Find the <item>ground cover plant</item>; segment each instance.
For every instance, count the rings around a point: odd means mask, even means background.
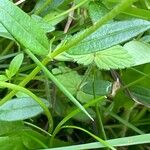
[[[150,136],[150,68],[150,1],[148,0],[0,0],[0,104],[0,150],[79,150],[84,149],[139,150],[149,150]]]

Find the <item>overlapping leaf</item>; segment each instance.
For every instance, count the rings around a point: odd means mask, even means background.
[[[107,24],[103,26],[96,31],[85,39],[75,46],[69,49],[68,52],[69,54],[78,55],[86,54],[103,50],[108,48],[126,41],[149,29],[150,29],[150,22],[148,21],[143,20],[139,19],[135,19],[131,20],[114,22]],[[74,36],[76,37],[80,36],[81,32]],[[83,30],[82,32],[84,32]]]
[[[40,27],[33,19],[20,9],[11,2],[8,0],[0,0],[0,22],[8,31],[20,44],[29,49],[36,54],[41,55],[46,55],[48,52],[49,45],[45,33]]]

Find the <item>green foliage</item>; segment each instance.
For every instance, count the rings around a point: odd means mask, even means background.
[[[20,44],[34,52],[35,54],[42,55],[46,55],[48,52],[49,44],[44,32],[36,22],[30,17],[15,5],[14,7],[10,1],[6,0],[1,0],[0,3],[0,12],[1,10],[0,17],[0,21],[3,25],[8,31]],[[12,8],[13,7],[13,10]],[[6,18],[8,19],[5,19]]]
[[[25,98],[16,98],[9,101],[0,107],[0,120],[5,121],[14,121],[23,120],[36,116],[41,113],[43,112],[43,110],[39,105],[39,104],[32,99],[33,98],[27,97]],[[47,108],[49,105],[49,103],[45,100],[42,101],[46,104]]]
[[[81,149],[102,149],[107,148],[111,149],[148,150],[150,141],[149,128],[150,116],[149,112],[150,104],[150,39],[150,21],[149,13],[150,5],[149,0],[76,0],[49,0],[27,1],[0,0],[0,149],[5,150],[19,150],[44,149],[48,150]]]
[[[150,29],[150,22],[144,20],[138,19],[135,19],[131,20],[123,21],[113,22],[105,25],[89,36],[82,41],[77,45],[69,49],[68,53],[71,54],[77,55],[86,54],[99,51],[104,50],[115,45],[122,43],[130,39],[147,30]],[[80,37],[80,35],[85,31],[80,31],[82,32],[77,35],[74,36]]]

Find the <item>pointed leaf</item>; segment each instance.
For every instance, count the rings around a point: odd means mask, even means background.
[[[19,8],[13,4],[13,3],[8,0],[0,0],[0,22],[8,31],[19,43],[36,54],[41,55],[46,55],[48,52],[49,45],[45,33],[35,21],[29,16]]]
[[[86,54],[103,50],[108,48],[126,41],[149,29],[150,29],[150,22],[144,20],[138,19],[134,19],[132,20],[122,21],[114,22],[107,24],[98,29],[98,30],[86,38],[77,45],[69,49],[68,53],[70,54],[77,55]],[[81,33],[85,31],[83,31],[79,33],[74,37],[80,36]]]

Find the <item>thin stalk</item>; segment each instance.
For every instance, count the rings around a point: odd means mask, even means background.
[[[108,148],[110,148],[112,150],[116,150],[112,145],[105,141],[100,138],[92,133],[80,127],[74,126],[65,126],[61,127],[62,129],[65,128],[77,129],[82,131],[88,134],[95,139]]]
[[[134,2],[134,0],[124,0],[119,4],[107,14],[94,25],[88,29],[90,30],[85,32],[81,35],[81,36],[73,40],[70,41],[72,42],[68,42],[68,44],[58,49],[49,55],[49,57],[46,57],[42,62],[43,65],[45,65],[49,62],[56,56],[62,52],[67,50],[74,45],[75,45],[85,38],[91,34],[104,24],[115,17],[117,15],[122,11],[124,10]],[[19,85],[21,86],[25,86],[28,82],[32,80],[40,70],[40,67],[37,66]],[[6,95],[0,102],[0,106],[6,102],[16,94],[16,92],[14,89],[13,91]]]
[[[36,129],[42,132],[50,137],[52,136],[50,133],[35,125],[29,122],[24,121],[24,124],[31,127]]]
[[[1,56],[4,56],[6,53],[7,55],[7,53],[10,49],[10,47],[11,49],[14,44],[14,41],[11,41],[1,54]]]
[[[53,120],[51,114],[49,110],[43,101],[38,97],[30,91],[29,90],[25,88],[14,84],[1,81],[0,82],[0,87],[6,87],[10,89],[14,89],[16,91],[20,91],[28,95],[34,99],[43,109],[48,119],[49,127],[49,132],[52,132],[53,128]]]
[[[102,116],[101,113],[100,109],[100,105],[98,102],[95,106],[96,116],[97,119],[96,119],[98,126],[99,131],[98,132],[100,137],[101,137],[106,140],[107,139],[103,124],[101,116]],[[95,83],[96,85],[95,80],[96,82],[95,77],[95,73],[96,69],[94,66],[93,71],[94,69],[93,78],[93,92],[94,100],[96,98],[95,89]]]
[[[84,108],[75,98],[66,88],[66,87],[62,85],[59,81],[46,67],[34,56],[32,52],[26,49],[25,52],[26,50],[26,52],[31,58],[43,71],[47,77],[48,78],[53,81],[53,82],[66,96],[78,107],[92,120],[94,119],[91,117],[91,116]]]
[[[50,19],[46,21],[51,21],[61,17],[73,11],[78,8],[90,0],[84,0],[82,1],[78,4],[73,7],[72,7],[66,11],[58,15],[51,19]]]
[[[74,116],[77,115],[80,111],[80,109],[76,109],[70,113],[61,121],[60,122],[56,127],[53,132],[50,142],[50,146],[54,145],[53,144],[53,141],[56,135],[60,130],[62,125],[63,125],[70,119]],[[97,98],[89,101],[87,104],[83,105],[84,108],[87,108],[94,105],[96,103],[101,102],[107,97],[103,96],[98,98]]]
[[[87,29],[81,34],[80,35],[80,36],[74,39],[70,40],[67,44],[62,46],[62,47],[57,48],[54,52],[49,55],[50,58],[53,58],[59,54],[67,50],[71,47],[77,44],[82,40],[86,38],[88,36],[94,32],[100,27],[106,23],[110,20],[111,20],[116,16],[123,10],[124,10],[132,4],[135,0],[122,0],[121,2],[108,13],[101,18],[97,23]]]

